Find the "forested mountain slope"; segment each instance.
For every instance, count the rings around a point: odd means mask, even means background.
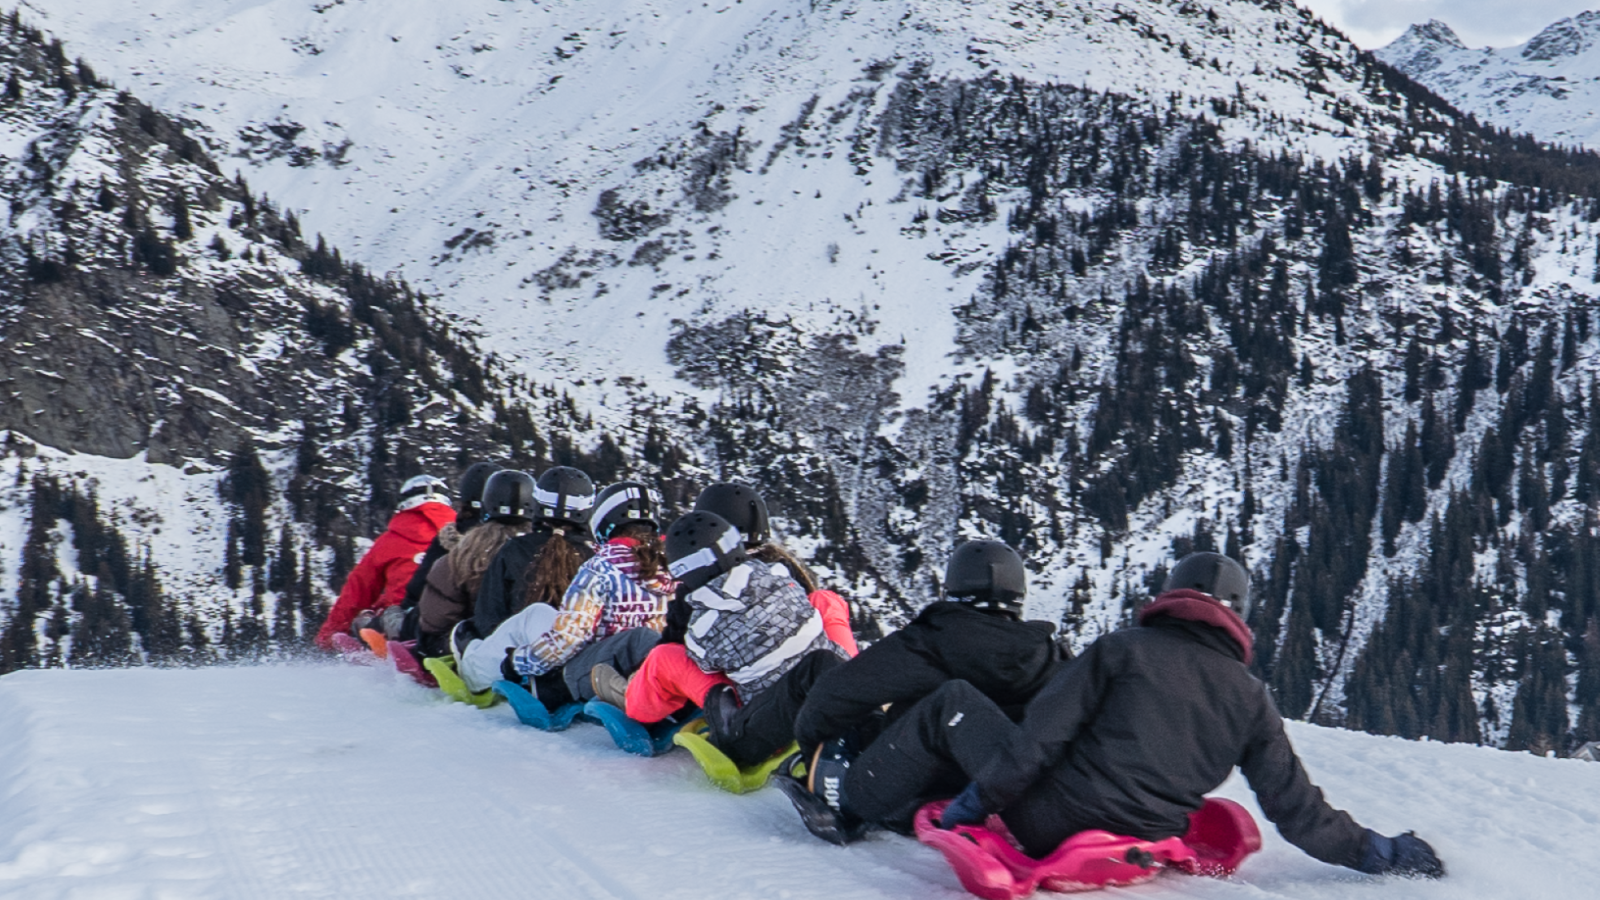
[[[1259,663],[1288,714],[1382,731],[1557,750],[1600,735],[1600,582],[1592,519],[1600,477],[1600,438],[1593,426],[1600,161],[1483,127],[1293,5],[1277,2],[1011,3],[489,3],[156,3],[135,13],[98,0],[60,0],[35,12],[123,80],[193,123],[196,135],[337,243],[438,293],[438,308],[482,328],[484,345],[534,379],[572,391],[576,409],[617,434],[655,434],[624,449],[653,466],[673,446],[703,472],[755,481],[772,500],[787,534],[890,626],[932,597],[947,549],[957,536],[998,535],[1022,547],[1034,570],[1031,614],[1061,622],[1081,643],[1125,620],[1178,552],[1211,545],[1242,557],[1257,574]]]

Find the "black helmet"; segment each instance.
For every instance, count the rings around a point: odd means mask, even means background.
[[[458,497],[468,511],[482,518],[484,508],[482,500],[486,484],[490,476],[501,470],[498,465],[488,462],[477,462],[468,467],[462,475],[458,484]]]
[[[741,543],[741,534],[736,527],[713,512],[695,511],[676,519],[667,532],[665,546],[670,572],[686,593],[697,590],[721,574],[730,570],[746,559],[746,552]]]
[[[625,481],[609,486],[595,499],[594,508],[590,516],[590,527],[597,540],[606,541],[623,525],[641,522],[658,525],[660,499],[652,489],[637,481]]]
[[[482,491],[482,514],[485,520],[504,523],[528,522],[534,518],[538,510],[534,497],[536,486],[533,478],[525,472],[513,470],[503,470],[492,473]]]
[[[1192,589],[1208,595],[1229,606],[1242,618],[1248,618],[1251,606],[1249,574],[1240,563],[1224,555],[1212,552],[1195,552],[1184,557],[1171,569],[1162,592],[1184,589]]]
[[[406,481],[402,486],[397,511],[408,510],[428,502],[449,503],[448,486],[440,479],[430,475],[417,475]]]
[[[1004,542],[991,540],[968,541],[956,547],[948,563],[945,578],[945,595],[953,599],[959,599],[979,608],[996,609],[1020,616],[1027,589],[1026,574],[1020,556]]]
[[[538,518],[554,520],[576,525],[584,523],[595,499],[595,491],[593,483],[587,474],[575,468],[557,465],[540,475],[537,481],[534,497],[538,505]]]
[[[756,546],[767,542],[771,536],[769,518],[765,503],[755,490],[744,485],[732,483],[718,483],[705,488],[698,496],[694,509],[715,514],[739,530],[747,546]]]

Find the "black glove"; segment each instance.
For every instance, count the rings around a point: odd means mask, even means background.
[[[1380,875],[1391,874],[1440,878],[1445,874],[1444,865],[1429,844],[1411,832],[1393,837],[1386,837],[1367,829],[1363,843],[1361,861],[1355,868],[1367,874]]]
[[[959,825],[970,825],[983,823],[988,814],[979,795],[977,782],[971,782],[943,810],[939,824],[941,828],[949,830]]]
[[[513,663],[513,656],[517,647],[508,647],[501,665],[501,673],[504,679],[514,684],[523,684],[523,676],[517,672]]]

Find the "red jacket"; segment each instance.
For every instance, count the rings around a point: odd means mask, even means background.
[[[364,610],[380,610],[401,602],[408,582],[428,545],[441,528],[455,519],[455,512],[448,505],[431,502],[394,514],[385,532],[378,538],[349,575],[338,598],[316,638],[316,645],[331,650],[333,634],[348,632],[356,616]]]

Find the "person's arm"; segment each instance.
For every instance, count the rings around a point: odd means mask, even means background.
[[[562,606],[551,628],[532,643],[516,650],[513,656],[513,665],[519,674],[529,677],[545,675],[563,666],[592,640],[604,608],[616,599],[617,586],[613,577],[599,573],[595,567],[586,563],[578,572],[564,596]]]
[[[402,606],[408,610],[415,608],[420,602],[427,577],[433,566],[446,552],[436,535],[426,548],[421,562],[407,583]]]
[[[451,558],[442,558],[429,569],[419,606],[419,633],[438,634],[447,632],[458,622],[465,618],[466,608],[464,593],[455,581]]]
[[[1274,823],[1284,838],[1316,859],[1332,864],[1353,868],[1360,868],[1365,832],[1346,812],[1330,807],[1319,789],[1311,781],[1294,751],[1284,730],[1282,719],[1263,687],[1261,699],[1262,709],[1253,738],[1246,748],[1239,765],[1267,818]]]
[[[838,594],[829,590],[818,590],[810,593],[808,599],[812,606],[822,615],[825,631],[830,640],[853,658],[860,653],[851,628],[848,603]]]
[[[807,750],[827,740],[842,736],[885,704],[918,699],[930,693],[950,678],[949,674],[927,658],[910,650],[896,632],[877,642],[850,661],[826,673],[813,685],[795,722],[796,739],[802,749]]]
[[[381,589],[375,559],[375,551],[379,548],[374,544],[347,577],[339,597],[331,609],[315,640],[316,645],[326,650],[332,650],[332,638],[335,634],[347,633],[357,614],[364,610],[372,608]]]
[[[993,758],[974,778],[983,808],[989,812],[999,812],[1016,800],[1041,776],[1061,760],[1086,723],[1091,720],[1109,686],[1106,643],[1097,640],[1081,657],[1063,666],[1028,704],[1021,726],[1003,742]]]

